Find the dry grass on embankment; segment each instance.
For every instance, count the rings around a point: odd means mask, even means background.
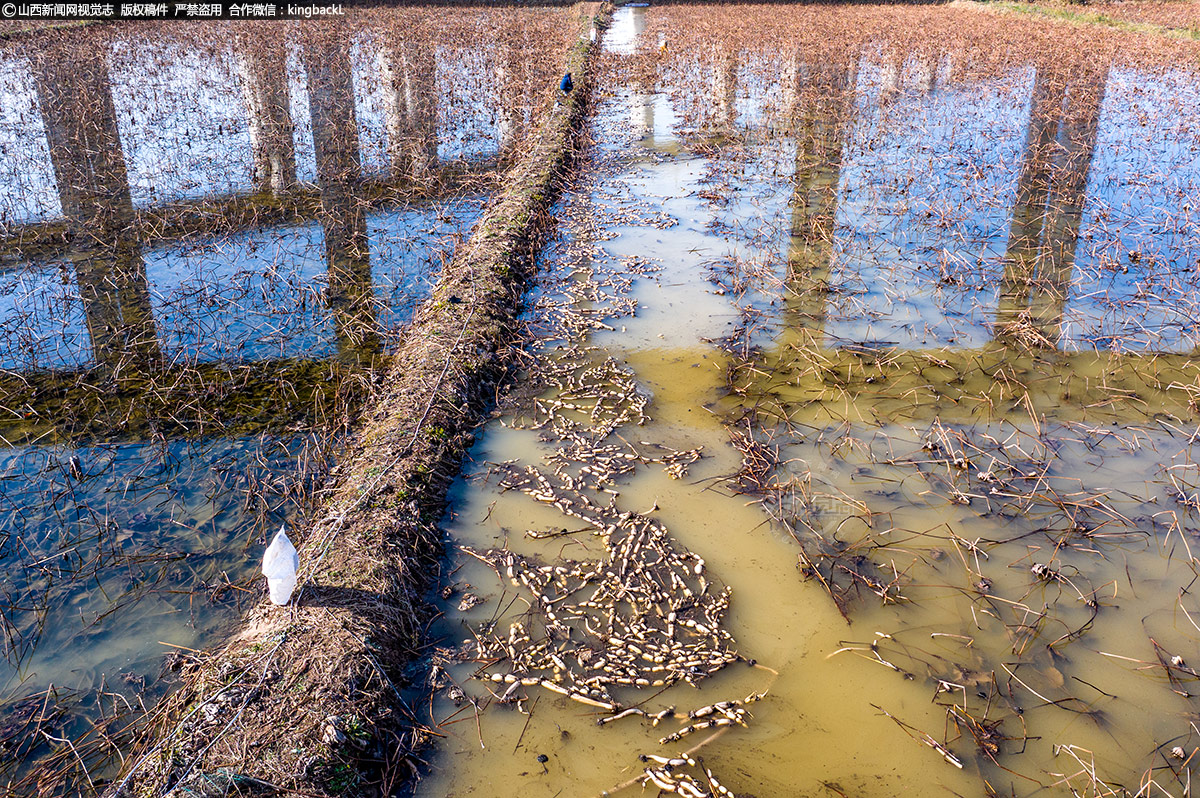
[[[579,37],[565,64],[577,79],[575,91],[551,112],[529,153],[514,168],[467,243],[460,248],[433,296],[418,314],[361,429],[334,478],[327,510],[303,537],[297,607],[278,608],[264,603],[251,612],[241,632],[223,649],[186,666],[183,687],[162,706],[152,732],[128,759],[130,768],[107,794],[156,797],[173,791],[190,795],[286,794],[305,795],[389,795],[416,771],[412,757],[432,733],[409,715],[394,684],[422,647],[428,611],[421,600],[437,573],[441,546],[437,526],[447,489],[473,439],[473,431],[509,366],[504,353],[516,332],[515,317],[537,251],[551,221],[548,211],[578,142],[590,91],[591,25],[605,23],[611,8],[597,3],[580,4]]]
[[[1067,0],[1047,0],[1043,2],[1004,0],[990,0],[986,3],[975,0],[957,0],[957,5],[984,10],[1028,15],[1056,19],[1083,25],[1092,25],[1124,31],[1184,40],[1200,40],[1200,3],[1195,0],[1108,0],[1084,3]]]

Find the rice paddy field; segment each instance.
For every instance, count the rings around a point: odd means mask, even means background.
[[[957,1],[946,5],[633,4],[617,8],[600,40],[586,146],[553,209],[555,224],[523,308],[519,372],[498,392],[440,521],[445,549],[424,656],[390,681],[434,744],[406,755],[411,777],[386,789],[351,777],[316,794],[450,796],[1190,796],[1200,737],[1200,43],[1183,34],[1196,20],[1195,2],[1107,3],[1091,11],[1155,27],[1135,30]],[[284,523],[302,540],[327,480],[408,324],[555,103],[576,12],[568,7],[356,9],[345,24],[103,26],[0,42],[0,629],[0,790],[15,796],[101,794],[126,765],[126,750],[193,655],[222,641],[266,591],[257,570],[265,541]],[[236,795],[252,788],[226,777],[203,794]]]

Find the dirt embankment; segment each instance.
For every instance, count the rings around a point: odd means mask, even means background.
[[[414,323],[331,486],[326,513],[303,537],[297,605],[281,609],[264,603],[251,612],[242,631],[223,649],[186,666],[183,688],[164,704],[152,732],[128,759],[130,770],[107,791],[109,796],[280,794],[321,795],[389,795],[414,773],[413,756],[431,732],[407,714],[397,686],[424,643],[427,614],[422,597],[436,578],[442,546],[437,526],[447,487],[456,475],[480,417],[510,366],[504,352],[515,334],[515,317],[538,249],[551,224],[550,207],[578,145],[591,87],[592,28],[604,26],[612,9],[605,3],[579,5],[579,38],[565,59],[576,88],[554,108],[526,156],[517,164]]]

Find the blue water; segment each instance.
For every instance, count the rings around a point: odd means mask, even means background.
[[[241,362],[264,358],[327,357],[336,354],[335,329],[328,313],[324,232],[316,221],[304,225],[272,227],[146,248],[141,252],[160,345],[166,357],[175,362]],[[481,209],[481,197],[368,213],[367,228],[372,287],[376,298],[378,324],[393,343],[416,306],[428,296],[457,238],[469,232]],[[0,367],[21,370],[88,367],[95,364],[80,294],[71,264],[54,262],[0,274]]]

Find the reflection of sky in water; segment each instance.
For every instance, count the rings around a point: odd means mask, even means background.
[[[172,201],[246,192],[252,189],[253,165],[248,114],[237,53],[232,42],[206,42],[204,47],[167,37],[150,48],[138,38],[113,43],[109,61],[113,98],[133,202],[139,208]],[[33,79],[27,60],[4,54],[0,59],[0,222],[47,220],[62,214]],[[444,161],[487,158],[496,154],[505,125],[503,110],[528,104],[527,95],[501,97],[495,82],[497,48],[438,48],[434,93],[438,104],[438,157]],[[390,165],[378,39],[364,32],[353,39],[350,51],[363,170],[366,175],[384,175]],[[298,42],[290,41],[287,47],[287,77],[296,152],[297,179],[312,184],[316,179],[307,79]],[[522,92],[529,88],[519,76],[514,86]]]
[[[0,224],[29,219],[45,218],[61,214],[44,128],[36,95],[33,89],[28,59],[0,57]]]
[[[977,347],[990,339],[1028,121],[1033,72],[1027,68],[1000,80],[922,91],[919,72],[910,62],[898,81],[873,63],[860,64],[854,119],[843,150],[826,333],[828,342],[868,341],[915,348],[940,346]],[[1200,92],[1181,75],[1151,76],[1114,69],[1109,80],[1089,182],[1071,294],[1064,318],[1065,348],[1108,348],[1116,337],[1124,349],[1188,350],[1200,342],[1200,274],[1200,218],[1187,202],[1200,194],[1200,142],[1193,125]],[[740,115],[744,122],[764,113],[742,100]]]
[[[365,174],[383,174],[389,166],[388,152],[389,138],[386,127],[383,83],[380,64],[378,58],[379,42],[370,40],[364,35],[356,38],[352,47],[351,60],[354,71],[355,109],[359,132],[360,146],[360,160]]]
[[[1101,349],[1111,341],[1118,347],[1184,350],[1200,345],[1200,130],[1196,125],[1196,109],[1200,107],[1200,88],[1194,82],[1194,75],[1172,72],[1153,77],[1125,69],[1113,69],[1108,80],[1096,152],[1089,176],[1088,204],[1083,215],[1076,280],[1067,312],[1067,337],[1070,345],[1084,347],[1094,340]]]
[[[206,361],[330,355],[336,351],[333,327],[325,308],[326,267],[321,226],[315,222],[300,226],[261,229],[195,243],[148,248],[143,254],[159,339],[167,356]],[[479,201],[462,201],[449,205],[374,212],[367,216],[372,278],[382,329],[394,331],[408,320],[416,304],[427,296],[440,270],[440,256],[452,249],[456,232],[465,232],[478,216]],[[0,367],[29,369],[79,366],[91,363],[90,343],[81,302],[69,269],[53,267],[0,274]]]
[[[1023,160],[1035,73],[1029,65],[985,81],[948,83],[948,69],[910,60],[888,67],[871,58],[860,59],[852,111],[844,129],[824,331],[827,344],[866,342],[907,348],[978,347],[992,339],[1018,180]],[[1200,192],[1200,136],[1195,125],[1200,89],[1182,72],[1153,75],[1113,67],[1105,91],[1069,299],[1063,315],[1063,348],[1186,351],[1200,344],[1200,208],[1193,207]],[[778,79],[763,79],[760,56],[742,52],[738,66],[737,121],[755,155],[743,165],[758,175],[749,185],[742,181],[720,217],[735,230],[771,229],[780,259],[787,253],[793,182],[795,148],[790,138],[762,131],[778,131],[792,97]],[[672,101],[685,107],[689,126],[701,125],[720,109],[711,87],[717,79],[716,62],[703,61],[683,85],[672,84]],[[635,126],[647,110],[633,104]]]
[[[293,138],[297,175],[297,179],[302,182],[315,183],[317,178],[316,173],[315,148],[313,140],[307,76],[303,66],[302,49],[298,43],[288,41],[286,60],[289,79],[289,93],[291,114],[294,133]]]
[[[440,101],[438,105],[439,127],[438,157],[443,160],[481,159],[496,153],[502,128],[500,108],[492,96],[494,91],[489,81],[480,81],[481,76],[494,75],[494,69],[489,69],[489,52],[485,50],[458,51],[459,60],[445,64],[446,51],[439,49],[440,58],[438,84]]]
[[[628,108],[630,128],[643,137],[642,146],[651,146],[655,143],[670,145],[677,143],[678,139],[673,130],[679,123],[671,98],[662,93],[644,92],[621,88],[614,93],[620,101],[620,107]],[[600,141],[599,146],[607,148],[613,147],[609,142]]]
[[[636,51],[638,35],[645,29],[645,10],[640,8],[623,7],[616,10],[613,15],[610,23],[604,34],[602,45],[603,51],[621,54],[632,54]]]
[[[205,603],[203,586],[223,584],[222,572],[235,581],[252,574],[260,548],[256,540],[295,512],[297,474],[308,437],[289,439],[271,437],[118,444],[75,447],[25,446],[0,449],[0,565],[6,574],[0,593],[0,610],[9,621],[10,644],[0,665],[0,685],[7,691],[21,678],[31,678],[22,689],[33,692],[39,684],[68,682],[85,690],[98,687],[103,673],[112,685],[120,672],[130,669],[156,679],[166,646],[148,646],[143,628],[152,623],[156,640],[191,647],[232,619],[232,592],[216,607],[207,607],[199,619],[188,609]],[[86,666],[68,652],[80,645],[89,648]],[[73,476],[70,458],[78,457],[78,471]]]
[[[1031,75],[928,92],[907,72],[897,84],[877,64],[861,63],[853,121],[843,153],[831,284],[839,291],[831,298],[826,332],[833,340],[890,342],[903,347],[978,346],[990,338],[987,318],[980,318],[979,305],[994,309],[998,292],[998,263],[1007,242],[1008,222],[1024,137]],[[962,284],[936,284],[944,275]]]
[[[261,233],[245,234],[218,244],[228,257],[214,263],[211,253],[160,249],[147,257],[147,268],[161,340],[169,353],[179,352],[203,360],[332,355],[336,350],[333,325],[325,308],[326,270],[321,226],[317,223],[276,231],[269,237]],[[451,208],[454,215],[441,218],[431,209],[381,212],[368,215],[368,236],[373,287],[379,303],[381,329],[392,330],[407,321],[416,303],[428,295],[441,270],[437,255],[452,248],[454,231],[466,228],[475,215],[475,206],[463,203]]]
[[[248,191],[252,186],[252,160],[248,118],[232,45],[196,48],[168,38],[155,47],[138,46],[138,42],[115,42],[110,60],[112,93],[134,206],[150,206],[173,200]]]
[[[83,308],[69,268],[65,263],[56,267],[0,273],[0,368],[23,369],[41,369],[77,366],[90,360],[90,338],[87,331]]]

